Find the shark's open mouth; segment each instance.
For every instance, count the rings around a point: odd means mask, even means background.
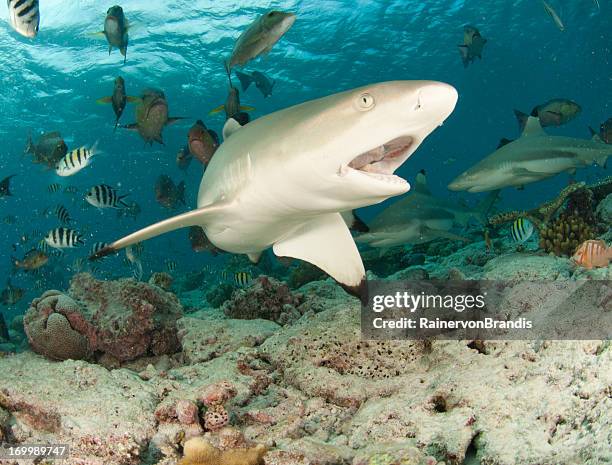
[[[412,137],[408,136],[403,136],[392,140],[382,145],[361,154],[354,158],[348,165],[349,168],[369,174],[381,179],[394,179],[406,182],[398,177],[392,174],[405,160],[414,141]]]

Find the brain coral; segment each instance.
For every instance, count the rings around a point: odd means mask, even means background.
[[[67,296],[55,291],[47,291],[38,299],[34,299],[24,318],[24,327],[31,346],[36,352],[49,358],[57,360],[75,359],[89,359],[92,353],[87,337],[73,329],[68,318],[79,312],[79,305]]]

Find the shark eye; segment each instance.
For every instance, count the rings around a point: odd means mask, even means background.
[[[368,93],[364,93],[359,96],[358,101],[357,103],[360,110],[368,110],[374,107],[375,105],[375,101],[374,97],[370,94]]]

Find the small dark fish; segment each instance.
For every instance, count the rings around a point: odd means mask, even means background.
[[[48,232],[44,239],[47,244],[51,247],[59,249],[66,248],[73,248],[84,244],[81,234],[74,230],[62,227],[58,227]]]
[[[0,312],[0,340],[9,341],[10,341],[10,336],[8,331],[8,327],[5,320],[4,316],[2,312]]]
[[[160,175],[155,184],[155,194],[157,202],[164,207],[170,209],[176,209],[179,203],[186,204],[185,199],[185,182],[181,181],[177,186],[168,175]]]
[[[50,132],[42,134],[36,144],[33,143],[31,136],[29,138],[24,152],[33,155],[33,159],[34,163],[43,164],[52,169],[55,169],[60,160],[67,154],[68,148],[65,142],[59,132]]]
[[[222,251],[215,247],[208,239],[205,234],[204,230],[199,226],[191,226],[189,229],[189,238],[191,245],[193,251],[197,252],[208,251],[214,256],[218,255]]]
[[[490,235],[489,229],[485,228],[483,233],[486,251],[490,253],[493,249],[493,246],[492,241]]]
[[[230,85],[228,96],[225,103],[213,109],[209,113],[209,115],[220,113],[221,111],[225,111],[226,119],[233,118],[237,120],[242,125],[248,123],[249,117],[246,111],[254,111],[255,107],[240,104],[239,90]],[[236,117],[238,114],[242,114],[241,119],[243,121],[246,115],[246,122],[242,122]]]
[[[296,17],[293,13],[278,11],[269,11],[256,19],[240,36],[236,42],[231,56],[226,63],[226,70],[229,74],[235,65],[243,65],[260,55],[268,53],[273,47],[295,22]]]
[[[581,113],[581,106],[577,103],[567,99],[557,98],[559,99],[552,99],[540,105],[535,106],[530,115],[514,110],[519,126],[519,131],[523,131],[529,116],[537,117],[542,127],[559,126],[563,125],[576,118]]]
[[[177,267],[177,263],[174,261],[168,260],[170,261],[166,261],[165,265],[167,270],[173,272],[171,271],[175,271]]]
[[[207,128],[205,124],[200,119],[190,128],[188,135],[188,145],[190,153],[198,159],[203,164],[208,164],[219,146],[217,133]]]
[[[124,57],[124,63],[126,62],[127,56],[127,50],[129,39],[128,31],[129,27],[129,23],[124,14],[122,7],[116,4],[107,10],[107,15],[104,22],[104,31],[95,34],[105,37],[109,45],[109,56],[114,48],[118,48]]]
[[[37,36],[39,29],[40,16],[39,7],[39,0],[8,0],[9,22],[13,29],[24,37],[33,38]]]
[[[610,118],[600,125],[600,131],[598,135],[601,140],[607,144],[612,144],[612,118]],[[589,128],[594,137],[597,133],[591,128]]]
[[[180,148],[177,154],[176,161],[178,168],[182,170],[187,170],[187,169],[191,163],[193,156],[190,152],[188,146]]]
[[[96,254],[110,245],[111,244],[109,244],[105,242],[95,242],[92,247],[90,251],[90,255],[94,255]]]
[[[12,196],[12,194],[10,191],[10,179],[17,175],[10,175],[2,180],[1,182],[0,180],[0,198],[3,197],[8,196]]]
[[[464,67],[466,67],[477,58],[482,59],[482,52],[487,39],[483,38],[477,28],[472,26],[464,26],[464,44],[458,45]]]
[[[120,119],[128,102],[133,103],[137,103],[141,100],[136,97],[127,96],[125,86],[125,80],[121,77],[117,77],[115,80],[113,94],[109,96],[98,99],[96,102],[100,104],[106,104],[110,103],[116,116],[116,120],[114,128],[116,130]]]
[[[0,294],[0,302],[5,306],[10,306],[14,305],[20,301],[23,297],[25,295],[25,291],[23,289],[16,287],[11,284],[10,280],[7,281],[7,286]]]
[[[15,224],[17,219],[16,216],[12,215],[7,215],[2,220],[4,224],[11,225]]]
[[[164,145],[162,131],[165,126],[172,124],[184,118],[182,117],[168,117],[168,103],[163,91],[156,89],[145,89],[136,108],[136,122],[122,127],[128,129],[137,131],[146,143],[152,145],[154,141]]]
[[[46,253],[40,250],[36,249],[32,249],[24,255],[24,259],[20,260],[13,258],[13,264],[15,268],[20,269],[27,271],[31,271],[36,270],[42,267],[48,263],[49,257]]]
[[[250,84],[254,82],[257,88],[262,94],[264,98],[266,98],[272,95],[272,91],[275,84],[275,80],[271,79],[266,75],[258,71],[254,71],[250,74],[244,72],[236,71],[236,75],[240,81],[243,91],[245,91],[249,88]]]
[[[54,193],[58,192],[61,188],[61,185],[57,183],[52,183],[54,184],[50,184],[47,189],[49,193]]]
[[[129,206],[122,200],[130,194],[123,195],[119,195],[117,189],[105,184],[101,184],[92,187],[85,196],[85,200],[94,207],[101,208],[120,208]]]

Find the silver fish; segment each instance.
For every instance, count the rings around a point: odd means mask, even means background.
[[[548,14],[550,15],[553,20],[560,31],[564,31],[565,27],[561,19],[554,9],[544,0],[542,0],[543,5]]]
[[[35,38],[39,30],[40,15],[39,8],[39,0],[8,0],[7,5],[8,5],[9,19],[10,24],[15,31],[25,37],[31,38]]]

